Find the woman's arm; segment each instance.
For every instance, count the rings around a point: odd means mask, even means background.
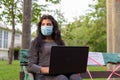
[[[29,50],[29,60],[28,69],[30,72],[39,73],[44,73],[42,74],[47,73],[49,73],[49,67],[43,67],[38,65],[39,60],[38,62],[39,58],[39,54],[38,50],[36,50],[34,42],[32,42]]]
[[[41,66],[37,65],[38,63],[39,55],[38,51],[35,47],[35,45],[34,41],[33,41],[30,46],[29,53],[29,60],[28,69],[30,72],[39,73],[40,73],[40,70]]]

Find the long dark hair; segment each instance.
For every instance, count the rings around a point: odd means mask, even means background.
[[[51,20],[52,23],[54,27],[53,28],[52,39],[59,45],[65,45],[62,39],[61,38],[61,33],[59,29],[57,21],[52,17],[54,16],[48,15],[43,15],[41,18],[41,19],[38,24],[37,32],[37,36],[34,41],[34,45],[38,48],[39,47],[40,48],[43,42],[43,39],[45,39],[45,36],[41,34],[41,26],[42,22],[44,19],[48,19]]]

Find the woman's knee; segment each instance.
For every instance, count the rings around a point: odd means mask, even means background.
[[[45,80],[43,75],[37,74],[35,76],[35,80]]]
[[[74,74],[70,76],[70,80],[82,80],[81,76],[78,74]]]
[[[60,75],[56,76],[54,80],[68,80],[68,78],[64,75]]]

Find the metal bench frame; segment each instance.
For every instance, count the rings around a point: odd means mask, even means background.
[[[33,76],[31,72],[30,74],[27,70],[28,58],[28,50],[21,50],[20,53],[20,67],[21,65],[20,74],[20,80],[34,80],[34,76]],[[108,78],[108,76],[113,72],[109,71],[90,71],[92,78]],[[89,74],[87,72],[85,73],[80,74],[80,75],[83,79],[86,78],[90,78]],[[114,74],[110,77],[113,78],[120,78],[120,76],[119,76],[115,74]],[[115,73],[120,74],[120,71],[116,71]],[[102,53],[106,55],[107,54],[109,57],[109,54],[106,53]],[[118,63],[110,63],[113,64],[120,64]],[[24,57],[23,55],[24,53]],[[108,62],[109,62],[109,61],[108,60]]]

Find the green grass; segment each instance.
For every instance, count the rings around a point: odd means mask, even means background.
[[[20,70],[20,66],[19,61],[13,61],[13,64],[12,65],[8,65],[7,62],[8,61],[0,61],[0,80],[19,80],[19,78],[20,74],[19,76]],[[94,67],[89,66],[88,69],[92,71],[98,70],[96,71],[102,71],[106,69],[103,67],[94,66]],[[100,79],[96,78],[98,79],[92,79],[95,80],[106,80],[106,78],[98,78]],[[90,80],[90,78],[88,79],[82,79],[85,80]]]
[[[13,61],[13,64],[9,65],[8,66],[7,61],[0,61],[0,80],[19,80],[19,76],[20,68],[19,61]]]
[[[92,67],[94,66],[90,66],[87,68],[91,71],[106,71],[106,67],[104,66],[96,66]]]

